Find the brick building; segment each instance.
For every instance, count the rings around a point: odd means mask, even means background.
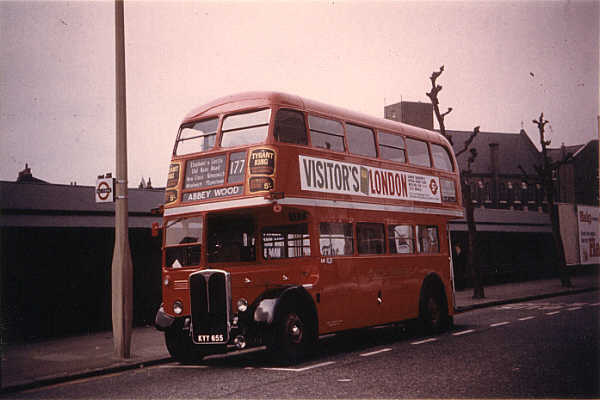
[[[114,204],[95,204],[94,187],[50,184],[32,176],[30,168],[26,165],[16,182],[0,181],[0,230],[1,308],[0,331],[3,342],[97,331],[111,329],[111,268],[114,243]],[[151,214],[151,209],[162,203],[165,190],[129,189],[129,236],[134,269],[134,319],[136,325],[151,324],[160,301],[160,264],[161,260],[160,239],[151,236],[152,223],[161,221],[160,216]]]

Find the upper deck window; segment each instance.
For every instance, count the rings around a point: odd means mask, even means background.
[[[304,114],[300,112],[292,110],[281,109],[277,112],[274,135],[277,140],[284,143],[288,143],[304,145],[308,144]]]
[[[346,129],[349,152],[355,154],[371,157],[376,157],[376,152],[373,130],[352,124],[346,124]]]
[[[207,120],[196,122],[182,126],[175,148],[175,155],[182,155],[205,151],[214,147],[215,143],[216,135],[218,124],[218,118],[213,118]]]
[[[241,114],[231,115],[224,118],[222,129],[221,147],[232,147],[250,145],[264,142],[267,137],[271,111],[270,109],[267,109],[259,111]]]
[[[453,171],[453,164],[451,160],[450,156],[447,150],[443,146],[436,144],[431,144],[431,149],[432,155],[434,162],[436,168],[448,171]]]
[[[406,138],[406,143],[408,154],[408,159],[411,164],[428,167],[431,167],[431,160],[429,154],[427,142],[422,141],[409,138]]]
[[[406,160],[406,149],[403,136],[398,135],[390,133],[383,132],[379,132],[379,147],[380,157],[383,159],[395,161],[404,163]]]
[[[344,136],[342,124],[340,122],[315,116],[309,115],[309,124],[312,146],[339,152],[344,152]]]

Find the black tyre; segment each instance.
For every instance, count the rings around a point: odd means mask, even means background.
[[[274,330],[274,336],[270,348],[277,360],[285,364],[291,364],[296,363],[305,358],[311,350],[315,340],[315,336],[313,326],[307,318],[305,313],[288,310],[281,313],[281,317]]]
[[[199,350],[193,343],[188,330],[184,330],[181,323],[178,321],[165,331],[165,343],[170,355],[177,361],[184,364],[197,362],[201,361],[205,354],[205,353]]]
[[[448,308],[444,293],[442,288],[429,287],[424,290],[420,305],[420,322],[425,333],[439,333],[448,329],[450,319],[448,313]]]

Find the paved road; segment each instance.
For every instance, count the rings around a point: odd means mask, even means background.
[[[318,356],[299,365],[288,367],[277,366],[262,351],[206,360],[200,365],[182,365],[175,363],[99,377],[13,394],[17,398],[263,398],[459,398],[504,397],[600,397],[598,378],[600,374],[599,318],[600,306],[597,291],[582,294],[476,310],[456,316],[454,330],[437,336],[427,337],[414,335],[400,328],[389,327],[358,333],[325,338],[321,342]]]

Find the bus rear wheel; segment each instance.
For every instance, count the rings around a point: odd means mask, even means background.
[[[420,309],[420,322],[425,333],[439,333],[447,330],[450,321],[448,313],[447,304],[442,289],[429,288],[425,292],[421,300]]]

